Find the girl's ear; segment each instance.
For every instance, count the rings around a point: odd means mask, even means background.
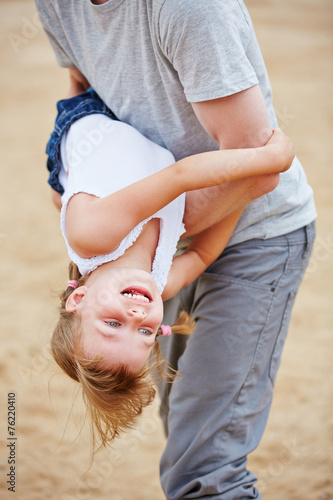
[[[89,289],[85,286],[80,286],[71,293],[66,302],[66,311],[72,313],[70,312],[75,312],[88,290]]]

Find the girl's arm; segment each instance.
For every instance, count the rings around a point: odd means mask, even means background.
[[[168,277],[167,284],[162,294],[162,299],[166,300],[172,297],[179,291],[190,284],[204,272],[219,256],[223,251],[227,244],[235,228],[241,214],[243,210],[237,210],[218,223],[195,236],[186,250],[183,254],[174,258]]]
[[[279,130],[275,130],[270,140],[265,146],[251,149],[213,151],[199,154],[185,158],[162,170],[148,177],[104,198],[99,198],[82,193],[73,196],[69,202],[66,217],[66,231],[68,240],[71,246],[81,257],[88,258],[115,250],[124,237],[140,222],[152,215],[172,201],[184,192],[222,184],[246,177],[268,173],[279,173],[289,168],[294,155],[292,146],[288,138]]]

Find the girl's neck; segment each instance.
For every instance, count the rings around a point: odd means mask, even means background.
[[[133,244],[127,249],[123,255],[116,260],[104,264],[94,271],[95,274],[100,268],[113,267],[122,267],[139,269],[150,273],[151,272],[156,250],[158,244],[160,229],[160,219],[153,219],[144,225],[144,226],[139,236]]]

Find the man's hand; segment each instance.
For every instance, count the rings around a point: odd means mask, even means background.
[[[61,197],[60,193],[52,189],[52,200],[57,209],[60,211],[62,207]]]
[[[82,93],[87,90],[90,86],[89,82],[86,79],[80,71],[76,68],[70,68],[69,70],[70,84],[70,88],[68,98],[74,97]]]

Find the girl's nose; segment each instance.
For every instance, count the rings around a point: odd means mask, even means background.
[[[143,320],[147,317],[147,313],[144,311],[138,309],[132,308],[131,309],[127,309],[129,310],[127,311],[129,315],[130,316],[142,321]]]

